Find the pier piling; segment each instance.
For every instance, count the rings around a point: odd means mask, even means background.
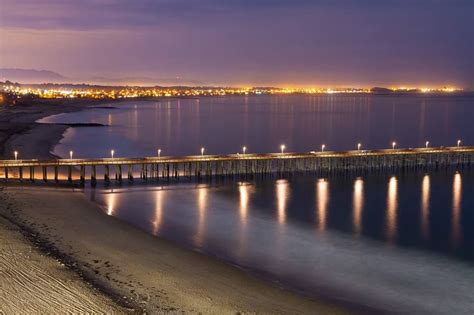
[[[77,167],[80,173],[78,182],[83,186],[86,182],[86,171],[89,167],[91,171],[90,181],[92,186],[96,186],[97,180],[97,166],[102,167],[105,185],[110,183],[110,166],[115,168],[115,179],[121,184],[123,173],[122,167],[128,166],[128,182],[134,182],[133,166],[140,167],[140,178],[147,182],[149,178],[154,179],[178,180],[182,177],[210,180],[214,178],[232,178],[240,180],[252,179],[256,176],[265,176],[272,173],[283,177],[292,174],[305,174],[312,172],[321,175],[331,174],[337,172],[347,173],[358,172],[378,173],[398,170],[405,172],[455,167],[460,169],[471,166],[474,159],[474,147],[442,147],[436,148],[360,151],[289,153],[279,154],[275,153],[265,154],[226,155],[141,158],[126,158],[116,159],[110,164],[110,159],[52,160],[0,160],[0,166],[4,171],[4,181],[12,179],[9,173],[11,169],[18,169],[18,177],[13,177],[21,181],[24,177],[23,168],[29,167],[29,179],[33,182],[35,178],[35,167],[41,167],[43,181],[48,181],[47,171],[50,167],[54,169],[54,180],[58,183],[59,167],[67,167],[67,181],[73,183],[72,168]]]

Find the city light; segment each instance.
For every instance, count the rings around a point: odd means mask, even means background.
[[[425,146],[427,149],[429,145],[429,141],[426,141]]]
[[[358,151],[360,151],[362,145],[360,144],[362,143],[358,143],[357,148]]]
[[[394,150],[396,145],[398,144],[396,142],[392,142],[392,149]]]
[[[280,147],[281,151],[282,155],[283,154],[286,147],[286,146],[282,144]]]
[[[201,149],[201,156],[205,155],[204,154],[205,149],[203,146]]]
[[[243,95],[275,95],[298,94],[346,94],[375,93],[369,88],[323,88],[319,87],[305,88],[276,88],[270,87],[266,88],[248,87],[149,87],[109,87],[95,86],[85,87],[78,85],[66,85],[53,86],[45,84],[28,85],[14,84],[2,84],[0,88],[2,91],[18,96],[24,96],[29,95],[41,98],[51,99],[60,98],[114,99],[129,98],[159,97],[208,96]],[[415,87],[411,88],[402,86],[389,88],[394,92],[404,92],[408,91],[412,92],[429,93],[449,93],[462,91],[462,89],[453,87],[431,88],[419,88]]]
[[[326,146],[324,143],[321,147],[321,152],[324,152]]]
[[[242,149],[243,153],[243,155],[245,155],[247,148],[245,145]]]
[[[159,157],[161,157],[161,149],[159,149],[157,150],[158,156]]]
[[[70,151],[69,154],[71,161],[73,158],[73,151]]]
[[[115,152],[114,150],[113,150],[111,150],[110,154],[111,152],[111,157],[113,160]]]
[[[18,160],[18,151],[14,151],[14,156],[15,160]]]
[[[457,147],[460,147],[461,141],[462,140],[458,140],[457,143]]]

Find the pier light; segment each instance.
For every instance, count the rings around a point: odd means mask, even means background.
[[[14,156],[15,160],[18,160],[18,151],[14,151]]]
[[[428,147],[430,142],[428,141],[426,141],[425,146],[427,149]]]
[[[111,155],[112,160],[114,157],[115,151],[113,150],[110,151]]]
[[[461,141],[462,140],[457,140],[457,147],[460,147]]]
[[[161,149],[159,149],[157,150],[158,156],[159,158],[161,155]]]
[[[70,158],[72,161],[73,157],[73,153],[72,149],[69,153]]]
[[[324,151],[326,147],[325,143],[324,145],[323,143],[321,147],[321,152],[325,152]]]
[[[283,143],[280,147],[281,151],[282,155],[283,154],[286,147]]]
[[[357,150],[360,151],[362,145],[363,144],[359,143],[357,145]]]
[[[201,154],[203,157],[205,149],[203,146],[201,149]]]
[[[397,144],[396,142],[392,142],[392,149],[394,150]]]
[[[244,155],[245,155],[247,148],[245,145],[242,149]]]

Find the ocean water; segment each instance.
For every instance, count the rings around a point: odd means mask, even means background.
[[[474,171],[466,168],[433,172],[337,175],[322,178],[315,175],[261,178],[248,180],[162,182],[150,184],[115,185],[84,190],[90,198],[101,205],[106,213],[124,220],[150,233],[226,261],[258,276],[305,295],[367,306],[394,312],[456,314],[473,314],[474,308]],[[382,96],[364,95],[357,96],[335,95],[307,96],[278,96],[223,97],[122,103],[86,111],[49,117],[42,122],[93,122],[107,124],[107,127],[69,128],[55,150],[56,154],[67,157],[69,150],[74,150],[75,157],[104,157],[114,148],[117,156],[154,156],[159,147],[164,155],[197,154],[202,146],[211,154],[238,152],[244,144],[250,152],[277,152],[281,143],[290,151],[315,151],[324,143],[328,149],[340,150],[353,149],[359,141],[366,148],[386,148],[395,140],[400,147],[423,147],[427,141],[436,146],[454,145],[459,138],[465,145],[474,144],[474,97],[470,95],[419,96],[415,95]]]

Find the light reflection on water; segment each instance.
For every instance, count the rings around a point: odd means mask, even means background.
[[[116,205],[116,200],[118,195],[112,192],[106,195],[107,212],[106,212],[108,216],[114,215],[114,213]]]
[[[362,212],[364,200],[364,194],[363,187],[364,183],[362,178],[358,178],[354,181],[353,202],[353,221],[354,231],[356,235],[360,234],[362,230]]]
[[[245,255],[246,249],[246,243],[248,240],[248,218],[249,206],[251,195],[255,192],[254,188],[252,184],[247,182],[238,182],[239,198],[239,219],[240,225],[238,233],[239,235],[238,240],[239,238],[239,243],[237,252],[240,259]]]
[[[242,226],[245,226],[247,222],[247,217],[248,213],[249,203],[250,194],[253,193],[253,188],[251,184],[249,183],[239,183],[238,188],[239,186],[240,203],[239,201],[240,208],[239,206],[240,219]]]
[[[468,211],[463,206],[463,199],[468,198],[466,204],[472,204],[471,195],[463,196],[463,177],[459,171],[451,176],[452,187],[447,189],[441,184],[447,175],[433,174],[413,175],[407,179],[401,175],[386,177],[385,191],[380,184],[381,177],[357,177],[351,180],[352,186],[350,192],[348,182],[337,177],[316,179],[312,197],[307,188],[315,179],[310,176],[305,176],[301,179],[283,179],[215,184],[195,184],[163,185],[156,189],[149,186],[133,186],[101,190],[95,189],[91,190],[92,199],[104,204],[104,211],[109,215],[125,218],[133,217],[133,222],[156,236],[167,232],[168,220],[175,215],[172,209],[179,207],[181,212],[186,212],[187,224],[194,227],[194,232],[189,231],[195,247],[206,247],[207,236],[212,236],[215,220],[228,220],[231,226],[228,233],[236,235],[229,237],[240,241],[240,246],[251,246],[243,240],[248,239],[247,234],[256,233],[254,219],[264,217],[269,228],[264,233],[275,231],[281,237],[285,237],[286,231],[275,227],[286,227],[298,222],[306,228],[316,229],[321,232],[339,230],[355,236],[363,235],[392,244],[418,246],[417,240],[424,240],[426,248],[447,253],[459,247],[462,255],[474,261],[474,250],[472,246],[472,240],[464,235],[469,230],[463,230],[463,225],[470,226],[474,225],[470,211],[463,223],[463,212]],[[446,238],[451,240],[450,248],[441,249],[431,245],[447,231]],[[148,207],[149,200],[149,210],[140,211],[136,209],[138,204],[144,204],[143,209]],[[420,207],[416,207],[413,198],[418,198]],[[385,204],[378,198],[385,194]],[[449,220],[445,220],[445,213],[449,210]],[[417,193],[413,186],[420,182]],[[272,212],[271,204],[275,205],[276,214]],[[265,187],[273,185],[273,193]],[[465,180],[472,180],[469,172]],[[349,199],[344,197],[349,193],[353,197]],[[406,244],[408,234],[412,240]],[[433,184],[433,175],[438,180]],[[217,208],[219,216],[214,218]],[[418,228],[412,223],[419,222]],[[385,227],[380,232],[380,225]],[[411,231],[418,233],[411,235]],[[385,222],[379,220],[383,217]]]
[[[95,199],[105,204],[104,211],[127,221],[149,232],[253,270],[262,272],[288,286],[315,295],[323,294],[327,290],[337,290],[345,300],[367,299],[368,305],[379,306],[389,302],[409,311],[420,311],[416,307],[429,303],[433,305],[446,294],[445,288],[456,292],[455,286],[462,282],[466,293],[450,297],[450,311],[462,306],[468,290],[474,289],[474,278],[466,277],[469,271],[457,264],[457,257],[474,262],[473,239],[460,227],[464,224],[472,227],[474,222],[463,217],[463,205],[467,202],[472,205],[473,178],[465,172],[464,180],[469,180],[470,197],[463,191],[463,176],[459,173],[444,174],[434,173],[390,176],[365,176],[345,179],[337,176],[319,179],[312,176],[214,184],[174,184],[158,186],[135,186],[105,190],[95,190]],[[393,296],[392,291],[409,292],[403,283],[412,283],[417,282],[421,293],[426,288],[430,293],[412,299],[411,294],[399,293]],[[447,177],[451,179],[451,188],[443,187]],[[443,238],[451,241],[439,248]],[[417,254],[404,248],[421,249]],[[439,286],[439,281],[444,281],[445,286]],[[447,281],[449,277],[457,280]]]
[[[329,191],[328,182],[324,179],[319,179],[317,182],[317,204],[318,222],[319,230],[324,231],[326,228],[327,209],[329,201]]]
[[[208,190],[209,188],[205,185],[200,185],[196,188],[197,192],[197,201],[198,217],[197,230],[196,234],[195,239],[196,246],[203,246],[206,230],[205,228],[206,224],[206,213],[208,209]]]
[[[152,222],[152,227],[153,225],[152,232],[155,236],[159,233],[163,215],[164,197],[165,199],[166,195],[162,190],[157,190],[155,193],[156,202],[155,205],[155,214],[154,218]]]
[[[277,209],[277,213],[278,223],[281,225],[285,224],[286,218],[286,210],[289,193],[289,185],[288,181],[284,179],[281,179],[276,181],[276,187]]]
[[[422,235],[425,240],[429,238],[429,215],[430,193],[430,178],[428,174],[427,174],[423,176],[422,187],[421,210],[421,229]]]
[[[398,201],[397,192],[398,186],[397,188],[398,183],[396,177],[391,177],[389,181],[388,187],[387,202],[387,237],[390,242],[394,242],[396,237],[397,227],[397,215]]]
[[[461,216],[461,199],[462,189],[461,174],[457,173],[454,175],[453,186],[452,190],[453,192],[452,217],[452,235],[453,243],[457,246],[459,245],[461,233],[461,226],[460,222]]]

